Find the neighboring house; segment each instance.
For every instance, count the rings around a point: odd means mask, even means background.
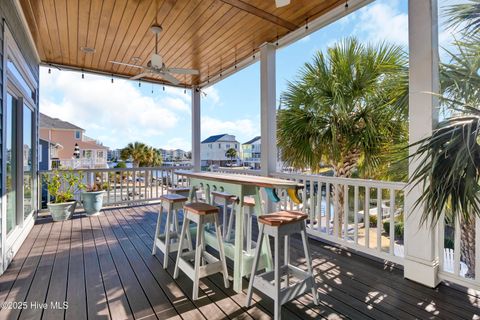
[[[238,158],[240,155],[240,143],[236,139],[234,135],[224,134],[211,136],[201,142],[201,165],[204,166],[216,165],[221,166],[225,166],[230,163],[231,159],[226,157],[226,151],[232,148],[237,151],[237,159],[233,162],[238,163]]]
[[[169,150],[163,149],[159,149],[162,157],[163,163],[163,165],[185,165],[189,163],[190,161],[190,152],[185,151],[180,149],[174,149]]]
[[[258,136],[242,144],[242,157],[243,165],[249,167],[253,169],[260,169],[261,147],[261,138],[262,137]]]
[[[39,143],[38,155],[39,167],[40,170],[49,170],[58,168],[58,154],[59,150],[63,148],[60,144],[51,142],[47,140],[40,138]],[[53,158],[56,161],[52,161]]]
[[[50,161],[49,168],[58,168],[56,167],[80,169],[81,168],[107,168],[107,154],[108,148],[91,138],[85,136],[85,130],[75,125],[57,118],[53,118],[40,113],[39,130],[40,134],[40,138],[51,143],[46,145],[49,149]],[[58,149],[52,152],[50,148],[53,144]],[[79,151],[78,157],[74,156],[76,149]]]
[[[108,150],[107,155],[107,160],[110,161],[118,161],[121,157],[121,149],[114,149],[112,150]]]

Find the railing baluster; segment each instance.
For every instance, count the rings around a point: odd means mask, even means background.
[[[364,217],[364,221],[365,237],[364,235],[365,243],[365,247],[368,248],[370,247],[369,239],[370,231],[370,189],[369,187],[365,187],[365,198]]]
[[[321,221],[322,217],[321,218],[322,210],[322,191],[321,193],[322,188],[322,184],[319,179],[318,181],[317,179],[317,196],[316,194],[317,200],[316,210],[317,212],[317,224],[316,229],[319,231],[321,231],[321,227],[322,225]]]
[[[309,179],[310,187],[310,200],[309,198],[310,205],[309,212],[311,228],[313,225],[315,214],[315,204],[314,187],[314,183],[313,179]],[[307,201],[306,200],[306,196],[302,199],[304,199],[304,204],[303,206],[305,209]]]
[[[357,244],[358,244],[358,210],[359,192],[359,188],[360,187],[356,186],[354,188],[354,243]]]
[[[382,190],[381,188],[377,188],[377,237],[377,251],[381,252],[382,250],[382,226],[383,228],[382,222],[383,218],[382,197]]]
[[[329,236],[330,232],[330,221],[331,212],[330,193],[330,183],[326,183],[326,232]]]
[[[345,184],[344,187],[344,195],[343,199],[344,203],[344,240],[347,241],[348,239],[348,227],[349,209],[349,205],[348,201],[349,197],[349,188],[348,184]]]
[[[390,226],[389,232],[390,240],[389,253],[394,256],[395,233],[395,216],[394,218],[395,210],[395,190],[390,188],[389,212],[389,216]]]
[[[455,227],[454,238],[454,275],[459,276],[460,270],[460,260],[461,240],[461,233],[460,220],[461,219],[457,218],[454,223]]]

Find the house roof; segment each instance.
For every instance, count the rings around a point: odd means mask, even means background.
[[[244,145],[251,144],[261,139],[261,136],[257,136],[252,139],[244,143]]]
[[[219,135],[214,135],[209,137],[201,142],[202,143],[210,143],[215,142],[219,140],[226,135],[228,134],[221,134]]]
[[[62,120],[57,118],[53,118],[44,114],[40,113],[40,117],[39,124],[40,128],[61,129],[81,130],[83,131],[85,130],[71,123]]]

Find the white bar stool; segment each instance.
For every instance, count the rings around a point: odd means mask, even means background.
[[[227,239],[227,225],[229,225],[228,220],[229,220],[227,215],[228,207],[229,204],[232,204],[232,211],[230,212],[233,212],[233,207],[235,200],[236,202],[236,198],[235,196],[225,192],[213,191],[211,193],[211,200],[213,205],[217,204],[221,206],[222,206],[223,215],[222,226],[222,234],[224,239]]]
[[[157,248],[164,253],[163,267],[165,270],[168,266],[169,254],[178,250],[180,241],[179,234],[180,231],[178,219],[178,210],[182,208],[187,201],[187,197],[175,194],[168,194],[160,197],[161,201],[161,204],[158,216],[152,252],[155,256]],[[161,232],[161,228],[163,209],[165,209],[167,213],[166,221],[163,233]],[[190,249],[193,248],[189,231],[186,235],[188,241],[183,245]]]
[[[183,243],[185,239],[185,235],[187,231],[187,227],[191,220],[197,224],[196,243],[195,251],[190,249],[186,252],[182,252],[182,250],[178,250],[173,279],[177,279],[179,270],[180,269],[189,277],[193,280],[193,291],[192,296],[193,300],[198,300],[199,279],[219,272],[223,274],[225,288],[229,286],[227,269],[223,243],[221,235],[221,231],[218,220],[218,208],[209,204],[196,202],[198,203],[189,203],[184,206],[184,222],[181,233],[179,246],[183,248]],[[205,250],[205,242],[204,235],[206,223],[214,223],[218,244],[218,248],[220,259],[218,259]],[[189,262],[193,260],[193,265]]]
[[[244,237],[246,240],[246,251],[251,253],[252,249],[252,218],[255,205],[255,200],[250,197],[244,197],[244,206],[246,210],[244,210]],[[235,217],[234,211],[236,210],[236,206],[240,206],[239,205],[237,200],[236,203],[232,207],[231,214],[229,218],[227,232],[225,236],[225,241],[230,241],[232,237],[233,222]]]
[[[281,319],[281,306],[286,303],[305,293],[307,290],[311,290],[315,304],[318,305],[317,291],[312,269],[312,265],[308,240],[307,238],[305,220],[309,216],[298,211],[282,211],[257,217],[260,227],[257,247],[252,268],[251,276],[247,293],[246,304],[247,309],[251,304],[252,292],[254,287],[274,300],[274,319],[277,320]],[[257,270],[262,243],[265,234],[274,237],[274,270],[255,275]],[[308,272],[290,264],[290,236],[296,233],[301,234]],[[285,242],[284,264],[280,266],[280,252],[279,248],[281,238],[284,238]],[[290,275],[293,275],[298,281],[290,286]]]

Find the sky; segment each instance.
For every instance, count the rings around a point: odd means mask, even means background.
[[[78,72],[62,71],[52,68],[49,74],[47,68],[42,67],[40,71],[40,112],[71,122],[86,130],[86,135],[96,139],[112,149],[121,148],[134,141],[140,141],[158,148],[191,150],[191,128],[190,91],[166,86],[165,87],[144,83],[139,87],[138,82],[118,79],[111,83],[111,78],[87,74],[83,80]],[[277,51],[277,99],[285,88],[288,81],[295,80],[301,67],[311,60],[316,51],[324,50],[339,40],[353,35],[362,41],[375,43],[385,41],[403,46],[407,51],[408,41],[408,29],[407,0],[376,0],[371,4],[316,32],[290,45]],[[243,143],[260,134],[260,87],[259,62],[244,69],[214,85],[205,89],[201,99],[201,135],[203,140],[211,135],[227,133],[235,135],[239,142]],[[442,27],[439,36],[440,45],[446,47],[452,39],[452,32]],[[466,1],[464,0],[440,0],[440,12],[445,5]],[[441,26],[444,19],[440,18]]]

